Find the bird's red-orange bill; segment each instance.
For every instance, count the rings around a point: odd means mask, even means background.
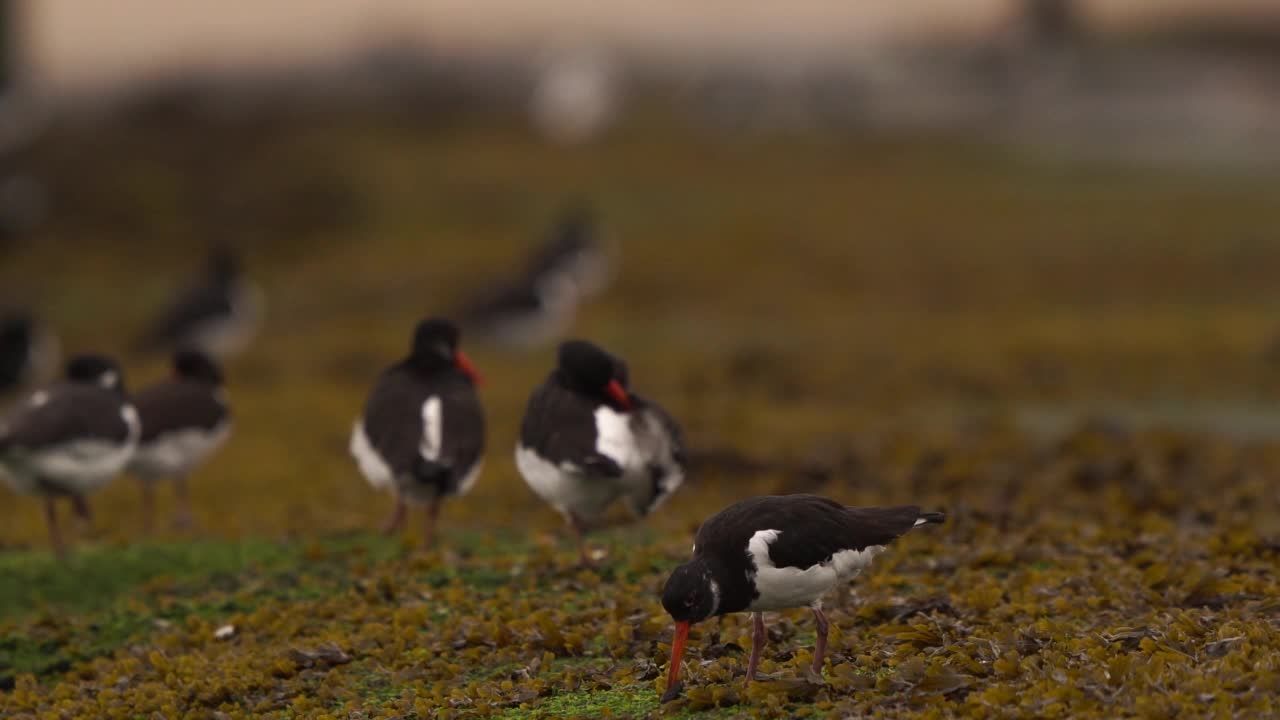
[[[681,689],[679,679],[681,664],[690,627],[689,621],[679,621],[676,625],[670,660],[670,666],[666,691],[662,694],[661,702],[666,702],[674,699],[679,696]]]

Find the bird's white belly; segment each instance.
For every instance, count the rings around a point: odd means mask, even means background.
[[[135,449],[134,443],[121,444],[99,439],[86,439],[28,453],[22,463],[27,471],[38,479],[56,484],[60,491],[83,493],[97,489],[122,471]]]
[[[837,584],[851,580],[883,550],[884,546],[871,546],[861,551],[853,549],[837,552],[828,561],[805,568],[775,566],[769,556],[768,547],[782,532],[777,530],[762,530],[756,532],[749,541],[747,552],[755,565],[754,581],[758,596],[748,607],[748,611],[771,611],[812,605]]]
[[[622,492],[623,486],[619,479],[589,477],[567,463],[557,465],[538,455],[536,451],[519,445],[516,451],[516,464],[527,484],[540,497],[568,519],[571,514],[582,520],[597,518]]]
[[[130,471],[147,480],[186,475],[201,463],[214,451],[224,443],[230,433],[230,423],[224,423],[210,430],[192,428],[164,434],[145,444],[140,444],[129,464]]]

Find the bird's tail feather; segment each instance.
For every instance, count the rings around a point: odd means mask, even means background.
[[[941,512],[921,512],[915,523],[916,526],[927,524],[942,524],[945,520],[945,514]]]

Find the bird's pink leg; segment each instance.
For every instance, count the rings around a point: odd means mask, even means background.
[[[568,517],[570,526],[575,536],[578,548],[580,566],[591,567],[593,564],[587,549],[586,538],[586,533],[587,527],[585,522],[574,513],[570,511]]]
[[[433,498],[427,505],[424,512],[423,531],[423,549],[430,549],[434,544],[437,520],[442,499],[438,496]]]
[[[745,682],[748,684],[754,680],[766,638],[766,633],[761,611],[752,613],[753,621],[752,649],[749,659]]]
[[[81,534],[86,537],[92,535],[93,525],[92,513],[86,498],[78,493],[72,493],[69,496],[74,514],[79,519]]]
[[[383,526],[383,534],[390,535],[401,529],[405,522],[407,510],[406,504],[404,500],[401,496],[397,495],[393,512]]]
[[[828,636],[829,624],[824,612],[819,605],[814,605],[812,608],[816,623],[816,634],[817,636],[814,653],[814,658],[812,670],[821,677]]]
[[[177,502],[177,508],[174,520],[174,527],[181,530],[185,530],[192,527],[192,515],[188,492],[187,481],[186,476],[180,476],[174,479],[175,495]]]
[[[44,498],[46,520],[50,536],[51,544],[56,557],[60,560],[65,561],[67,556],[67,550],[65,545],[59,528],[55,500],[51,495]]]

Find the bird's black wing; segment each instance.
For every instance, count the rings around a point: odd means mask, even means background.
[[[233,311],[230,293],[224,288],[216,284],[210,283],[195,287],[177,296],[166,311],[160,316],[142,338],[141,343],[146,346],[154,346],[170,344],[181,341],[192,329],[209,320],[230,315]]]
[[[109,391],[93,386],[67,383],[56,385],[33,394],[30,399],[7,419],[0,430],[0,448],[12,448],[36,450],[52,447],[77,440],[94,439],[122,442],[128,438],[130,428],[122,416],[123,402],[119,396]]]
[[[696,543],[702,553],[704,542],[719,544],[729,543],[729,549],[722,552],[744,552],[752,535],[761,530],[777,530],[779,535],[769,544],[769,557],[775,566],[805,568],[828,561],[835,553],[845,550],[863,550],[868,547],[887,544],[911,529],[921,514],[917,506],[874,508],[849,508],[833,500],[813,495],[760,496],[737,503],[707,521],[699,531]]]
[[[395,365],[380,376],[366,403],[363,418],[364,431],[369,443],[396,476],[414,473],[421,465],[420,450],[425,432],[422,408],[430,396],[430,390],[411,376],[408,371]]]
[[[632,393],[632,400],[636,410],[649,412],[657,421],[660,427],[664,432],[670,445],[671,458],[683,472],[688,466],[688,452],[681,426],[669,412],[661,405],[653,401]]]
[[[440,386],[436,394],[441,400],[441,449],[438,463],[448,468],[447,492],[456,492],[463,476],[470,471],[481,458],[484,452],[486,427],[484,414],[473,384],[460,373],[450,372],[441,378]]]
[[[561,386],[550,377],[530,398],[521,427],[521,445],[534,451],[543,458],[556,465],[567,463],[582,469],[590,475],[602,477],[620,477],[623,469],[613,460],[599,453],[596,446],[595,406],[591,401]]]
[[[229,418],[229,410],[219,398],[214,387],[206,384],[179,380],[161,383],[145,389],[134,396],[133,403],[138,412],[142,425],[141,442],[146,443],[166,433],[188,429],[212,430]]]

